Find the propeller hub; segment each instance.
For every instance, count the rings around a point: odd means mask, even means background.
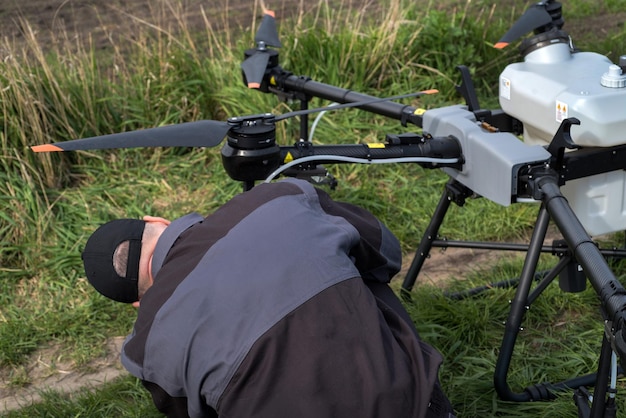
[[[564,20],[562,16],[562,6],[560,2],[552,1],[545,4],[546,11],[551,16],[552,22],[542,27],[535,30],[536,33],[546,32],[553,28],[560,29],[564,26]]]
[[[276,130],[274,120],[274,115],[269,114],[247,119],[238,120],[234,118],[229,121],[230,125],[235,125],[229,130],[227,138],[228,144],[232,147],[237,149],[252,150],[268,148],[275,145],[275,134]]]
[[[221,151],[223,165],[228,175],[234,180],[248,182],[264,179],[280,165],[280,148],[276,143],[275,136],[276,130],[275,126],[276,116],[270,113],[254,115],[244,117],[234,117],[229,119],[228,123],[231,127],[227,136],[227,142]]]

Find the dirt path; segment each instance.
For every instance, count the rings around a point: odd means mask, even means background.
[[[123,337],[117,337],[109,340],[106,349],[108,355],[78,369],[73,364],[57,361],[62,357],[63,347],[50,347],[37,351],[19,373],[32,383],[25,386],[11,385],[11,378],[9,370],[0,370],[0,413],[21,408],[41,400],[41,392],[49,390],[58,391],[64,393],[72,393],[84,388],[96,387],[127,373],[120,364],[119,358]]]

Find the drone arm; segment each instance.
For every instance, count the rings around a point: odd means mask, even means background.
[[[319,157],[315,159],[316,164],[324,164],[341,162],[341,160],[331,157],[344,157],[368,161],[377,160],[386,160],[419,157],[429,158],[433,161],[420,164],[427,168],[455,167],[459,168],[462,164],[461,149],[457,140],[453,137],[420,139],[418,142],[409,143],[405,140],[403,144],[396,139],[402,136],[388,136],[388,143],[337,145],[312,145],[307,142],[302,142],[290,147],[281,147],[281,159],[283,164],[307,157]],[[442,162],[438,164],[437,160],[455,160],[451,163]],[[323,157],[329,157],[326,161]]]
[[[425,137],[413,134],[412,136],[402,135],[388,135],[387,143],[332,145],[314,145],[308,141],[300,141],[292,146],[269,146],[256,149],[246,149],[238,148],[236,143],[226,142],[221,151],[223,165],[228,175],[234,180],[250,182],[272,179],[291,167],[301,171],[312,170],[320,164],[385,162],[390,163],[416,162],[426,168],[452,167],[460,170],[463,162],[461,147],[457,139],[453,137]]]
[[[293,75],[283,71],[279,74],[275,74],[271,79],[274,86],[284,91],[299,93],[312,97],[320,98],[342,104],[347,103],[366,102],[376,100],[376,97],[356,92],[346,89],[314,81],[307,77]],[[401,121],[404,126],[408,123],[421,127],[422,125],[421,110],[411,106],[389,101],[380,101],[378,102],[365,104],[357,108],[387,117]]]

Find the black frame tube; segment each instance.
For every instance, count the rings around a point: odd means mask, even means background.
[[[550,215],[576,258],[583,268],[591,284],[603,303],[609,319],[616,323],[620,322],[626,306],[626,291],[622,285],[616,278],[601,252],[588,234],[565,198],[560,191],[556,178],[551,176],[547,176],[538,180],[538,184],[543,194],[543,200]],[[622,356],[626,353],[617,353]]]
[[[524,313],[528,304],[528,296],[540,254],[542,244],[546,234],[550,219],[549,213],[542,203],[537,219],[536,225],[533,231],[527,255],[523,266],[517,291],[512,301],[508,318],[505,325],[505,330],[494,373],[494,385],[500,399],[522,402],[532,400],[529,392],[517,393],[511,391],[507,382],[507,376],[513,351],[521,325]]]
[[[313,145],[308,142],[300,142],[292,146],[280,146],[281,161],[285,161],[289,154],[289,159],[295,162],[299,159],[310,156],[328,156],[349,157],[370,160],[380,160],[397,158],[418,157],[441,159],[454,159],[458,162],[449,163],[435,162],[418,163],[427,168],[458,167],[462,166],[462,153],[460,145],[456,139],[452,137],[439,138],[433,137],[414,144],[379,144],[372,146],[364,144]],[[335,163],[341,163],[341,161],[320,159],[316,159],[316,164]]]
[[[376,99],[376,97],[356,92],[346,89],[314,81],[306,77],[298,76],[287,74],[279,74],[274,77],[278,87],[286,91],[303,93],[310,96],[328,100],[339,103],[352,103]],[[422,117],[416,113],[417,108],[409,105],[405,105],[394,102],[389,101],[366,104],[357,108],[401,121],[404,126],[407,122],[420,127],[422,126]]]
[[[402,286],[402,295],[406,298],[410,298],[410,291],[414,285],[418,274],[430,252],[434,239],[437,237],[438,231],[449,208],[451,203],[451,198],[445,189],[441,197],[433,214],[416,252],[416,254],[404,279]]]
[[[590,418],[603,418],[605,414],[606,397],[608,390],[608,384],[610,377],[612,350],[610,343],[605,335],[602,341],[601,352],[600,356],[597,376],[590,413]]]
[[[522,402],[550,399],[552,391],[574,389],[581,386],[600,386],[593,401],[593,416],[604,410],[609,361],[606,346],[611,347],[606,335],[603,336],[603,348],[597,373],[574,378],[555,384],[543,383],[527,387],[523,392],[516,393],[511,390],[507,382],[507,376],[515,344],[526,310],[565,266],[574,259],[582,266],[595,291],[599,295],[608,317],[621,326],[621,319],[626,306],[626,291],[614,276],[604,256],[625,256],[626,252],[618,250],[602,250],[595,245],[560,191],[558,177],[551,169],[547,172],[534,177],[534,185],[540,189],[542,201],[533,235],[529,245],[468,242],[458,242],[434,239],[448,210],[451,200],[446,190],[442,195],[403,283],[403,292],[407,297],[424,262],[433,246],[448,247],[446,246],[519,251],[527,251],[523,269],[515,296],[510,309],[494,375],[494,386],[499,397],[504,400]],[[568,252],[531,293],[532,282],[536,279],[536,268],[540,254],[545,252],[560,253]],[[565,249],[543,245],[550,218],[554,221],[569,246]],[[622,332],[620,327],[615,332]],[[625,353],[617,353],[622,357]]]
[[[596,389],[591,412],[592,417],[602,416],[606,402],[606,392],[610,360],[610,352],[612,348],[617,350],[620,357],[624,358],[623,348],[618,345],[611,345],[610,332],[618,333],[622,332],[624,310],[626,306],[626,291],[614,275],[600,250],[592,240],[562,194],[558,185],[558,176],[553,172],[547,172],[542,175],[537,176],[536,183],[542,194],[542,204],[523,269],[519,287],[514,298],[506,325],[505,332],[494,375],[494,385],[499,396],[504,400],[521,401],[536,400],[528,390],[522,393],[515,393],[511,391],[506,381],[510,360],[525,309],[543,289],[537,289],[530,298],[528,293],[540,253],[540,244],[544,239],[549,220],[553,220],[570,248],[573,255],[583,268],[587,277],[600,299],[606,315],[617,327],[603,334],[603,342],[595,385]]]

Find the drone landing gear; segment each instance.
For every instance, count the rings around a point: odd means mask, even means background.
[[[604,334],[597,373],[581,376],[557,383],[540,383],[531,385],[518,393],[512,391],[506,381],[517,338],[526,312],[532,304],[558,275],[561,290],[568,292],[579,292],[585,289],[586,278],[580,265],[563,240],[556,240],[551,247],[543,244],[551,217],[545,204],[541,205],[529,245],[519,244],[464,242],[437,239],[438,232],[452,201],[461,207],[473,192],[451,178],[446,186],[420,244],[402,285],[402,294],[405,299],[410,299],[410,292],[423,265],[433,247],[450,247],[499,250],[504,251],[525,251],[526,255],[520,278],[484,286],[464,292],[448,295],[455,299],[459,299],[474,296],[494,287],[517,287],[509,312],[494,374],[494,387],[500,398],[507,401],[524,402],[554,399],[556,392],[574,390],[573,397],[579,412],[579,418],[615,417],[615,389],[614,380],[616,375],[624,372],[617,365],[617,358],[607,337],[609,330]],[[537,273],[537,266],[541,253],[550,253],[559,257],[559,261],[549,272]],[[626,258],[626,250],[599,250],[603,257]],[[595,387],[593,397],[588,394],[587,387]],[[538,283],[531,291],[534,282]]]

